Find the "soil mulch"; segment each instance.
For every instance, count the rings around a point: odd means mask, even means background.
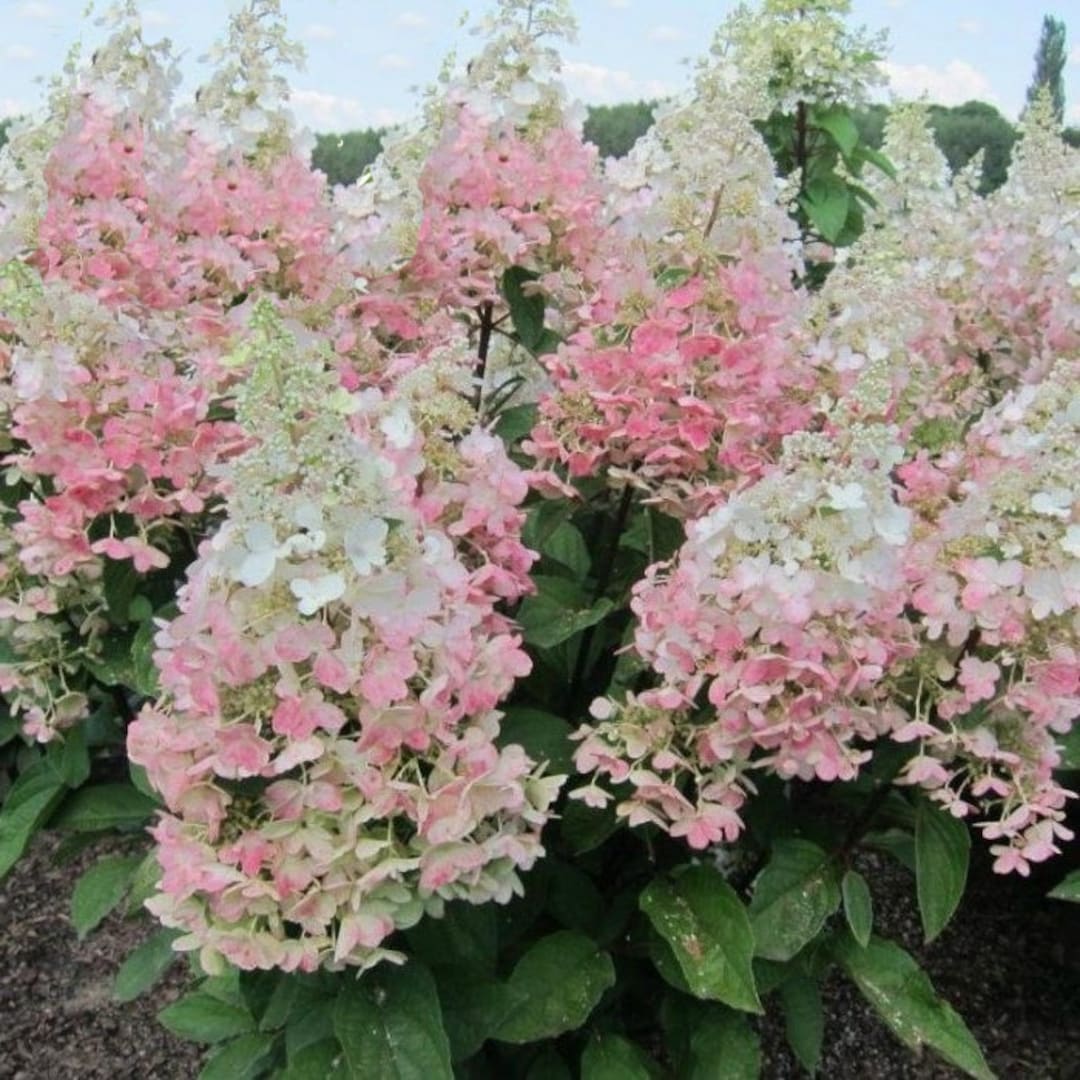
[[[80,873],[102,852],[98,850],[57,865],[57,841],[43,838],[0,885],[0,1079],[5,1080],[190,1080],[198,1075],[202,1050],[173,1037],[156,1023],[155,1014],[180,994],[187,978],[187,965],[178,962],[153,992],[127,1005],[111,1000],[111,981],[120,962],[155,929],[149,919],[111,916],[83,942],[78,942],[67,916],[71,890]],[[1063,872],[1055,868],[1048,882],[993,877],[984,862],[977,860],[960,914],[935,943],[923,947],[911,875],[891,861],[867,855],[864,869],[874,891],[875,929],[910,950],[930,974],[936,988],[965,1018],[1001,1080],[1080,1080],[1080,912],[1075,905],[1044,900],[1044,893]],[[820,1076],[833,1080],[950,1080],[961,1075],[929,1054],[919,1060],[894,1039],[851,986],[837,975],[827,982],[825,1050]],[[761,1023],[765,1080],[805,1077],[785,1044],[781,1017],[772,1008]]]

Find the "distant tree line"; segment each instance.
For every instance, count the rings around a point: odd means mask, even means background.
[[[962,105],[950,107],[930,106],[930,123],[939,146],[954,172],[964,167],[980,149],[984,152],[982,191],[993,191],[1004,183],[1018,131],[994,106],[978,101],[970,101]],[[589,107],[584,136],[596,145],[602,157],[622,157],[651,125],[656,101],[640,101],[630,103]],[[319,135],[313,157],[315,165],[324,172],[332,183],[351,184],[380,151],[382,131],[369,129],[338,135]],[[888,107],[879,103],[860,111],[857,120],[861,136],[876,148],[880,147]],[[1080,128],[1065,129],[1064,136],[1070,145],[1080,147]]]
[[[937,143],[954,171],[963,168],[980,149],[984,151],[984,168],[982,189],[985,193],[1000,187],[1006,177],[1017,130],[996,108],[983,102],[971,101],[955,107],[930,106],[930,121]],[[630,103],[589,107],[585,126],[585,137],[597,146],[601,157],[622,157],[652,124],[656,101],[639,101]],[[340,134],[319,134],[312,156],[315,166],[324,172],[332,184],[352,184],[379,154],[384,133],[383,129],[366,129]],[[875,148],[880,146],[888,108],[884,105],[872,105],[859,112],[857,119],[861,135]],[[1065,128],[1064,137],[1071,146],[1080,147],[1080,127]],[[0,147],[5,143],[10,122],[10,118],[0,120]]]

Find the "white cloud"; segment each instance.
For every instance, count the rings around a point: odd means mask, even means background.
[[[40,0],[29,0],[19,5],[17,12],[18,17],[26,19],[46,20],[56,17],[57,13],[53,6]]]
[[[886,0],[886,6],[893,9],[899,9],[905,6],[907,0]]]
[[[1080,45],[1073,46],[1068,55],[1068,63],[1072,66],[1080,66]]]
[[[159,28],[171,25],[173,21],[172,16],[159,9],[149,8],[141,11],[141,16],[143,24],[149,28]]]
[[[0,119],[17,116],[28,113],[32,107],[25,101],[20,99],[5,97],[0,97]]]
[[[34,60],[38,54],[33,48],[23,44],[12,44],[5,47],[3,55],[6,60],[16,62],[24,62]]]
[[[1071,124],[1080,124],[1080,103],[1070,106],[1067,111],[1066,118]]]
[[[430,25],[430,20],[425,16],[419,13],[411,11],[405,11],[398,15],[396,21],[396,25],[403,28],[410,29],[421,29]]]
[[[591,104],[613,104],[645,98],[663,98],[675,92],[673,87],[659,80],[639,80],[627,71],[579,61],[566,61],[563,66],[563,77],[571,95]]]
[[[291,106],[299,122],[317,132],[342,132],[370,127],[389,127],[401,123],[409,117],[406,111],[390,108],[368,109],[357,99],[311,89],[295,89],[291,96]]]
[[[379,70],[390,71],[405,70],[411,67],[411,61],[407,58],[398,53],[391,52],[381,55],[376,62]]]
[[[665,24],[653,27],[648,34],[651,41],[658,42],[673,42],[681,40],[685,36],[683,31],[676,27]]]
[[[908,65],[885,61],[883,65],[893,92],[902,99],[918,98],[924,95],[932,102],[944,105],[959,105],[971,100],[979,100],[997,104],[998,100],[988,78],[980,71],[965,61],[953,58],[942,69],[923,64]]]
[[[630,4],[630,0],[607,0],[609,8],[620,10],[629,8]]]
[[[306,26],[302,32],[305,39],[316,41],[327,41],[332,40],[338,36],[337,32],[331,26],[320,23],[311,23]]]
[[[962,19],[957,24],[958,29],[963,33],[972,36],[977,36],[982,34],[983,30],[983,23],[978,19]]]

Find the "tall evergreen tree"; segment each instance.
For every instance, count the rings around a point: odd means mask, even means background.
[[[1035,56],[1035,70],[1026,97],[1029,106],[1034,100],[1042,87],[1047,87],[1050,93],[1055,115],[1059,122],[1063,122],[1065,99],[1063,72],[1066,60],[1066,27],[1063,21],[1047,14],[1043,21],[1041,34]]]

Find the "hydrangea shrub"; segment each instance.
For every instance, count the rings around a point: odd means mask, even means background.
[[[951,178],[917,105],[892,110],[882,155],[861,144],[849,112],[877,80],[883,40],[846,26],[847,2],[767,2],[728,19],[691,82],[623,161],[600,162],[561,83],[558,43],[574,31],[562,0],[499,0],[471,62],[446,68],[420,112],[355,187],[330,191],[291,120],[284,67],[299,61],[275,0],[254,0],[234,15],[203,88],[185,105],[168,45],[146,42],[133,2],[106,16],[108,38],[87,64],[72,56],[40,116],[18,122],[0,159],[0,377],[4,478],[0,540],[1,874],[43,827],[153,841],[144,859],[103,859],[80,881],[73,919],[82,934],[125,898],[164,925],[118,972],[121,999],[141,993],[179,952],[202,981],[160,1017],[174,1032],[215,1045],[204,1076],[563,1075],[757,1075],[757,1014],[782,1010],[795,1054],[812,1073],[820,1060],[820,981],[839,967],[913,1050],[925,1044],[973,1078],[993,1075],[969,1031],[900,947],[874,933],[863,851],[882,850],[910,867],[927,940],[939,935],[962,900],[973,841],[999,874],[1030,875],[1074,840],[1068,813],[1080,767],[1080,461],[1080,157],[1063,143],[1045,101],[1029,109],[1009,183],[984,200],[973,168]],[[1080,897],[1073,874],[1052,895]]]

